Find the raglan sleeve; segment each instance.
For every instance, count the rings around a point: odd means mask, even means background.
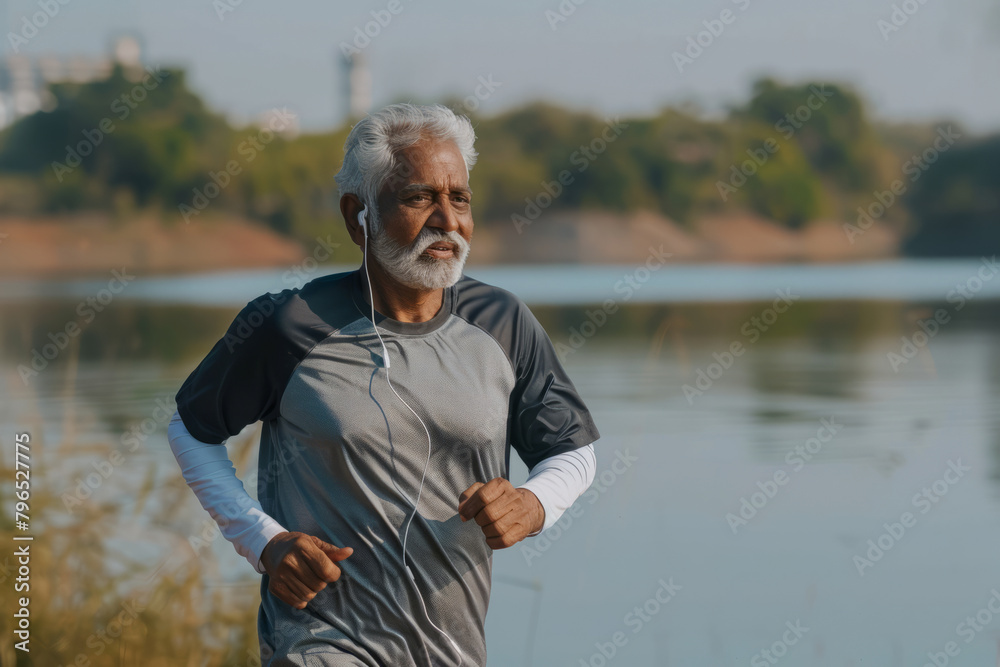
[[[525,304],[517,300],[514,312],[512,351],[516,378],[510,406],[511,424],[511,445],[530,470],[538,463],[547,458],[584,447],[596,441],[601,436],[588,409],[560,362],[555,349],[545,330]]]
[[[260,420],[269,421],[277,416],[286,373],[282,369],[295,362],[293,350],[283,341],[277,321],[278,309],[286,297],[285,293],[264,295],[251,301],[241,310],[224,335],[183,383],[176,396],[177,410],[188,432],[201,442],[218,444],[237,434],[247,425]]]

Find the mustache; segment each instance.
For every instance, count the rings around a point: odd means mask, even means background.
[[[410,244],[410,251],[415,254],[420,254],[430,246],[436,243],[446,241],[454,244],[457,254],[461,255],[469,248],[469,242],[455,231],[445,232],[441,230],[424,227],[420,232],[414,241]]]

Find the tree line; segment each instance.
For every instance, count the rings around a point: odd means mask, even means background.
[[[1000,244],[1000,137],[972,138],[956,123],[909,125],[873,122],[862,98],[848,85],[817,81],[788,84],[764,77],[755,83],[746,102],[730,107],[723,117],[712,117],[689,105],[665,108],[651,116],[609,119],[539,101],[495,116],[472,116],[481,158],[471,175],[477,225],[525,224],[552,210],[656,211],[685,227],[704,216],[747,211],[793,229],[830,218],[851,225],[881,223],[904,230],[904,252],[915,255],[965,255],[995,252]],[[149,69],[140,81],[117,66],[105,81],[51,84],[54,107],[25,117],[0,132],[0,214],[43,215],[104,211],[126,224],[139,213],[152,212],[169,224],[189,223],[211,215],[239,215],[302,240],[341,224],[333,175],[339,168],[348,125],[329,132],[289,135],[280,109],[263,125],[235,127],[188,87],[183,69]],[[941,132],[957,138],[942,149]]]

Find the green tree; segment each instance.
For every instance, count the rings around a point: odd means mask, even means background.
[[[783,85],[771,78],[762,78],[754,84],[751,98],[744,106],[734,109],[731,117],[738,122],[757,121],[771,128],[776,136],[793,139],[814,169],[845,190],[870,190],[878,184],[878,162],[879,142],[866,115],[863,103],[858,95],[846,86],[822,82],[810,82],[797,85]]]
[[[915,218],[914,230],[903,246],[907,254],[922,256],[989,256],[1000,252],[1000,145],[1000,135],[979,142],[956,146],[941,155],[932,168],[922,174],[907,194],[905,201]]]

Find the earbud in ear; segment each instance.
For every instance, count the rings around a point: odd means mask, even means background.
[[[358,217],[358,221],[364,233],[365,237],[367,237],[367,208],[365,207],[359,212]]]

